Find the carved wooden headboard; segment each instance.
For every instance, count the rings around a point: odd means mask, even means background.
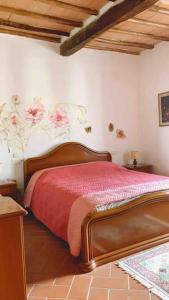
[[[47,168],[66,165],[76,164],[88,162],[99,161],[111,161],[111,154],[108,152],[101,152],[95,151],[89,148],[82,144],[74,142],[68,142],[60,145],[55,148],[44,155],[38,157],[32,158],[25,160],[24,165],[24,176],[25,188],[31,177],[36,171]]]

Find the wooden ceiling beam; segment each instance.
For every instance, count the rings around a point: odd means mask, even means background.
[[[53,21],[59,24],[66,25],[74,27],[81,27],[83,26],[83,22],[81,22],[73,20],[63,18],[59,17],[51,16],[52,15],[41,14],[30,11],[19,9],[17,9],[0,5],[0,11],[2,12],[6,12],[12,14],[19,15],[17,16],[31,17],[35,19],[41,19],[49,21]]]
[[[59,30],[45,28],[37,27],[32,26],[24,24],[11,21],[0,19],[0,26],[10,27],[9,28],[9,29],[13,28],[17,29],[21,29],[26,31],[30,31],[39,33],[43,33],[57,35],[68,36],[70,35],[69,32],[67,32]]]
[[[10,30],[2,28],[0,28],[0,33],[8,34],[18,36],[29,38],[36,39],[36,40],[40,40],[56,43],[60,43],[61,39],[56,37],[43,36],[41,35],[30,33],[25,33],[21,31],[17,30],[13,31],[15,30]]]
[[[147,49],[154,49],[154,45],[149,44],[145,43],[134,42],[122,41],[108,39],[102,38],[98,38],[93,41],[98,41],[103,43],[104,45],[104,43],[112,45],[124,46],[129,47],[133,47]]]
[[[129,22],[136,23],[145,25],[157,27],[165,29],[169,29],[169,24],[162,23],[151,21],[138,18],[133,18],[128,20],[131,21]]]
[[[129,30],[125,30],[117,28],[113,28],[109,30],[109,32],[122,34],[133,36],[147,38],[153,39],[159,41],[157,40],[162,41],[169,41],[169,35],[168,37],[155,35],[156,34],[145,33],[134,31]]]
[[[71,10],[78,13],[84,13],[90,15],[98,15],[98,11],[94,9],[90,9],[90,8],[74,4],[71,4],[63,1],[57,0],[34,0],[34,2],[39,2],[48,4],[57,6],[58,7],[66,9]]]
[[[135,16],[151,6],[157,2],[157,0],[125,0],[117,5],[113,6],[96,20],[91,23],[87,26],[62,43],[60,47],[60,54],[66,56],[70,55],[74,53],[86,45],[86,43],[97,36],[113,26],[114,26]]]
[[[118,48],[109,47],[105,46],[104,48],[104,46],[90,45],[86,45],[85,48],[87,48],[97,50],[107,51],[118,52],[128,54],[134,55],[138,55],[141,53],[137,52],[131,51]]]
[[[149,10],[153,12],[160,13],[164,14],[169,15],[169,9],[157,6],[158,5],[153,5],[155,6],[152,6]]]

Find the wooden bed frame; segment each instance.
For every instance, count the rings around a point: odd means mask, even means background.
[[[105,211],[92,213],[87,216],[82,226],[81,265],[84,271],[91,271],[97,266],[106,263],[159,244],[169,241],[169,190],[151,193],[140,197],[131,202],[120,207]],[[39,170],[50,167],[82,163],[96,161],[111,161],[111,155],[107,152],[97,152],[81,144],[73,142],[69,142],[60,145],[53,150],[42,156],[26,160],[24,164],[25,188],[34,172]]]

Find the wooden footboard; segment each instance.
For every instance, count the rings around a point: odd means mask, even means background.
[[[157,245],[169,241],[169,190],[165,191],[152,193],[143,196],[133,201],[126,205],[121,206],[121,207],[101,212],[96,212],[88,215],[82,227],[82,267],[84,271],[91,271],[97,266],[120,258],[131,254]]]

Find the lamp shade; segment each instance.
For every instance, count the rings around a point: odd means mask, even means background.
[[[169,4],[169,0],[161,0],[162,5],[163,4],[167,4],[165,5]]]
[[[140,152],[138,151],[131,151],[130,153],[131,159],[134,159],[132,160],[137,159],[138,159],[140,155]]]

